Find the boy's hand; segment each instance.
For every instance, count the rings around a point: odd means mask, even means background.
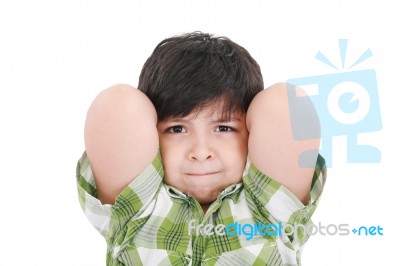
[[[103,204],[113,204],[121,191],[141,172],[150,164],[157,154],[159,146],[159,141],[156,127],[157,121],[157,115],[154,107],[149,99],[140,91],[127,85],[117,85],[101,92],[95,99],[88,110],[85,127],[85,142],[86,150],[95,178],[99,198]]]
[[[268,176],[286,187],[303,203],[307,204],[309,200],[309,193],[320,142],[320,138],[298,141],[293,138],[291,124],[299,122],[290,120],[294,119],[290,114],[287,90],[294,90],[294,87],[287,87],[286,83],[278,83],[257,94],[251,103],[247,114],[246,121],[249,132],[249,155],[251,160],[259,170]],[[300,105],[296,107],[296,117],[301,118],[301,122],[308,130],[315,131],[311,134],[319,137],[319,120],[311,101],[302,101]],[[297,88],[297,95],[301,94],[305,95],[305,92]],[[306,169],[304,165],[310,166]]]

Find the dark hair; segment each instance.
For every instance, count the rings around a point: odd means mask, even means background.
[[[138,88],[148,96],[156,108],[159,121],[172,117],[184,117],[208,104],[224,103],[223,116],[228,119],[231,113],[239,111],[246,113],[251,101],[255,95],[263,89],[263,80],[259,65],[244,48],[225,37],[216,37],[212,35],[199,32],[194,32],[168,38],[159,43],[145,63],[140,74]]]

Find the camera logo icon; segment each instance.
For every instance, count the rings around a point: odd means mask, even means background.
[[[315,138],[315,135],[304,133],[303,127],[307,126],[302,123],[294,122],[296,117],[296,109],[300,101],[305,101],[301,98],[309,98],[312,102],[318,114],[321,126],[321,141],[322,147],[320,152],[325,158],[327,167],[332,167],[332,141],[333,137],[346,135],[347,139],[347,163],[379,163],[381,159],[381,154],[379,149],[370,145],[362,145],[358,143],[358,134],[363,133],[378,131],[382,129],[376,73],[372,68],[366,70],[350,71],[314,76],[295,78],[286,80],[290,87],[301,87],[308,93],[308,97],[304,97],[298,96],[288,90],[289,101],[289,105],[292,121],[292,129],[293,137],[297,140],[302,140]],[[347,45],[347,40],[339,40],[339,44],[342,60],[343,69]],[[362,62],[373,55],[369,48],[350,68]],[[322,62],[337,69],[322,53],[318,52],[316,58]]]

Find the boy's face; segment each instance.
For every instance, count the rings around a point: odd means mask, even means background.
[[[241,113],[231,114],[231,121],[221,121],[223,106],[224,105],[220,104],[216,106],[206,106],[200,111],[182,118],[172,118],[159,122],[157,126],[159,135],[161,155],[162,156],[165,175],[164,182],[194,197],[202,206],[207,208],[217,197],[219,193],[230,185],[241,181],[243,172],[247,159],[248,135],[245,120],[245,114]]]

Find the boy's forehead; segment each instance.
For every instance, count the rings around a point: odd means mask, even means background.
[[[241,120],[242,116],[244,115],[242,111],[236,110],[234,111],[226,110],[224,105],[222,104],[217,104],[219,105],[213,104],[215,105],[208,105],[196,108],[196,109],[192,111],[189,115],[185,116],[176,117],[172,117],[169,119],[176,120],[192,120],[197,118],[208,119],[215,121],[223,122],[226,121]]]

